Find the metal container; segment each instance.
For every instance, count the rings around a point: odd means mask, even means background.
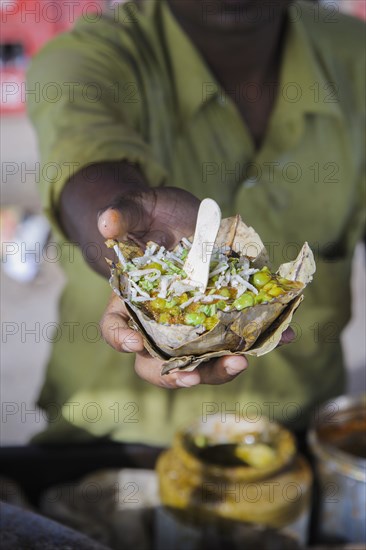
[[[316,467],[320,489],[319,512],[319,533],[323,540],[346,542],[366,542],[366,395],[358,397],[342,397],[325,403],[320,410],[309,433],[309,443],[316,460]]]

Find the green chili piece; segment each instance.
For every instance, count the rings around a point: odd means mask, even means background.
[[[237,299],[233,302],[233,306],[239,311],[245,308],[250,307],[254,305],[254,301],[253,296],[247,293],[244,293]]]
[[[205,323],[206,317],[203,313],[186,313],[185,317],[184,315],[184,320],[185,324],[195,326],[197,326]]]
[[[263,270],[256,273],[252,276],[252,280],[255,287],[259,289],[266,285],[271,279],[271,274]]]

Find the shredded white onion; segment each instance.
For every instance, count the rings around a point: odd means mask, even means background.
[[[168,287],[170,282],[170,277],[166,276],[162,276],[160,284],[160,292],[158,293],[158,297],[164,299],[166,298],[167,294]]]
[[[127,262],[123,255],[123,254],[118,245],[116,243],[113,248],[117,256],[119,261],[124,269],[127,265]]]
[[[224,272],[228,269],[229,266],[226,262],[224,265],[216,268],[215,269],[214,271],[210,272],[209,276],[210,278],[216,275],[218,275]]]
[[[155,254],[156,251],[158,247],[158,245],[154,243],[154,244],[148,246],[146,250],[145,254],[151,255]]]
[[[161,273],[158,269],[146,269],[144,270],[137,270],[131,271],[129,272],[129,276],[134,278],[135,277],[139,278],[144,276],[146,280],[150,282],[154,282],[156,280],[160,277]],[[154,274],[151,277],[150,274]]]
[[[156,255],[157,260],[158,259],[161,259],[163,256],[165,251],[166,251],[165,247],[161,246],[159,250]]]
[[[141,256],[143,257],[138,257],[133,259],[132,262],[136,267],[142,267],[152,262],[149,256]]]
[[[233,286],[237,286],[239,285],[245,288],[246,289],[250,290],[256,294],[257,296],[258,292],[258,291],[255,286],[254,286],[250,283],[249,282],[244,280],[240,275],[235,275],[233,276],[232,277],[232,284]]]
[[[180,306],[181,309],[185,309],[187,307],[195,301],[196,297],[195,296],[191,298],[182,304]]]
[[[176,296],[180,296],[186,292],[191,292],[196,290],[196,287],[193,286],[188,284],[183,281],[176,280],[173,283],[170,287],[170,292],[176,295]]]
[[[147,297],[145,298],[150,298],[150,295],[146,292],[141,289],[134,281],[130,280],[130,285],[134,288],[136,292],[142,296]]]
[[[182,238],[181,241],[187,248],[191,248],[192,244],[187,238]]]
[[[184,262],[175,254],[171,252],[168,257],[172,260],[180,264],[180,265],[184,265]]]
[[[210,295],[204,296],[199,300],[202,301],[204,303],[209,303],[215,300],[227,300],[230,298],[217,294],[214,294]]]
[[[245,270],[249,269],[250,265],[250,262],[248,258],[246,257],[241,257],[241,259],[239,261],[240,266]]]
[[[252,269],[244,269],[239,272],[239,274],[243,277],[245,277],[250,278],[248,277],[258,272],[260,270],[258,269],[250,268]]]

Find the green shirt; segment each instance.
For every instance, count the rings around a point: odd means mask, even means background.
[[[148,0],[139,10],[132,2],[118,8],[113,17],[105,16],[96,21],[79,20],[74,29],[50,42],[32,62],[27,87],[38,92],[29,96],[29,113],[38,133],[43,168],[41,186],[44,208],[54,223],[61,189],[73,171],[95,162],[127,159],[139,164],[151,185],[163,183],[187,189],[199,197],[211,197],[219,203],[225,216],[240,213],[245,222],[255,228],[266,244],[274,267],[295,257],[306,239],[311,245],[317,258],[317,273],[294,320],[296,342],[257,359],[251,358],[248,370],[229,384],[173,391],[157,388],[139,379],[133,369],[133,356],[115,352],[101,340],[97,327],[110,293],[109,284],[86,265],[79,249],[72,248],[58,232],[62,265],[69,278],[60,303],[60,322],[39,403],[49,414],[49,428],[37,441],[85,440],[106,435],[115,440],[167,444],[177,427],[197,417],[221,411],[222,415],[246,413],[254,421],[265,414],[295,428],[302,428],[320,403],[344,391],[344,373],[339,335],[350,316],[350,268],[355,243],[363,236],[364,220],[362,177],[364,173],[364,93],[362,48],[364,24],[343,15],[314,10],[314,5],[297,1],[290,9],[278,94],[262,147],[257,150],[230,94],[225,95],[195,47],[173,17],[165,1]],[[241,91],[254,98],[261,91],[250,85]]]

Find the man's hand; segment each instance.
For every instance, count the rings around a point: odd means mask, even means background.
[[[160,374],[163,362],[150,356],[144,348],[142,336],[128,326],[129,315],[123,302],[118,296],[114,295],[111,300],[101,322],[102,334],[107,343],[120,352],[136,352],[135,371],[140,377],[151,384],[161,387],[173,389],[195,386],[199,384],[210,384],[214,385],[223,384],[232,380],[248,366],[245,358],[240,356],[226,356],[202,364],[192,372],[177,372],[164,375]]]
[[[183,236],[193,235],[200,201],[182,188],[161,188],[144,190],[138,193],[126,194],[119,200],[114,201],[109,208],[99,214],[98,228],[104,239],[132,239],[143,247],[151,240],[171,250]],[[161,376],[162,361],[152,357],[144,348],[142,336],[128,326],[129,315],[123,301],[114,294],[101,321],[102,334],[107,343],[119,352],[136,353],[135,370],[141,378],[157,386],[172,389],[195,386],[199,384],[222,384],[231,381],[249,365],[243,356],[225,356],[202,364],[192,372],[176,372]],[[293,337],[290,329],[284,333],[283,343],[290,341]]]
[[[126,162],[106,162],[85,167],[70,178],[61,192],[58,216],[60,224],[70,241],[79,245],[83,252],[84,258],[95,271],[108,278],[110,272],[104,257],[113,258],[113,251],[108,250],[104,241],[109,238],[124,239],[129,236],[143,247],[150,239],[171,249],[184,236],[189,236],[194,232],[197,214],[200,202],[195,196],[188,192],[178,188],[160,187],[150,188],[137,166]],[[91,247],[93,251],[89,259],[88,252],[91,242],[102,252],[95,258],[95,247]],[[96,221],[99,214],[98,228]]]
[[[99,216],[98,227],[105,239],[111,238],[122,239],[130,238],[144,246],[150,239],[168,248],[173,248],[183,236],[188,237],[194,233],[195,225],[200,201],[188,192],[175,188],[159,188],[140,193],[137,197],[133,195],[123,197],[122,201],[117,201]],[[194,372],[177,372],[161,376],[162,361],[151,357],[144,347],[141,335],[128,327],[129,316],[123,303],[119,297],[113,296],[101,322],[102,333],[107,343],[120,352],[136,352],[135,371],[141,378],[157,386],[171,388],[191,387],[200,384],[223,384],[233,379],[247,367],[246,358],[235,356],[224,357],[202,364]]]
[[[195,196],[188,192],[178,188],[162,187],[132,194],[127,194],[112,203],[110,207],[99,215],[98,226],[100,232],[105,239],[116,239],[121,240],[132,239],[144,248],[147,242],[151,240],[170,249],[178,243],[182,237],[188,237],[194,233],[198,210],[200,202]]]

